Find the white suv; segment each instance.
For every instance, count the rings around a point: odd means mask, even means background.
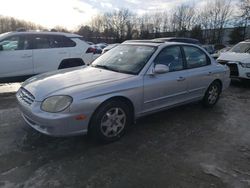
[[[60,69],[84,65],[89,64],[93,61],[93,51],[89,44],[83,40],[83,38],[79,35],[67,33],[55,32],[34,32],[28,31],[26,32],[13,32],[5,33],[0,35],[0,82],[17,81],[24,79],[33,75],[55,70]]]
[[[233,78],[246,79],[250,79],[250,40],[245,40],[247,41],[241,42],[232,47],[232,49],[227,52],[221,54],[217,60],[219,63],[228,65],[230,69],[231,77]]]

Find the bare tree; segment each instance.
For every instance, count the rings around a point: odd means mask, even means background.
[[[185,4],[183,4],[177,7],[173,10],[172,21],[171,19],[173,26],[172,24],[173,30],[174,31],[181,31],[190,30],[192,27],[192,25],[195,13],[194,8],[194,6]]]
[[[150,18],[152,19],[150,21],[153,26],[153,31],[155,35],[155,37],[159,37],[159,33],[162,31],[163,23],[163,13],[159,12],[151,14]]]
[[[232,8],[231,5],[231,0],[207,0],[207,4],[202,7],[196,7],[192,4],[182,4],[176,7],[171,11],[163,12],[146,13],[140,16],[135,14],[127,9],[123,9],[116,11],[100,14],[93,18],[90,24],[90,28],[87,28],[86,32],[92,32],[92,36],[96,36],[96,39],[105,38],[114,38],[118,42],[128,39],[137,38],[142,38],[147,39],[160,36],[168,36],[172,36],[176,35],[181,36],[191,36],[193,32],[198,33],[192,35],[197,35],[199,38],[206,39],[205,42],[210,42],[219,43],[222,39],[224,29],[231,17]],[[250,0],[241,0],[245,2]]]
[[[222,38],[223,32],[223,28],[225,27],[229,20],[231,16],[232,11],[231,0],[214,0],[212,1],[207,1],[206,5],[205,6],[199,14],[198,16],[198,20],[200,20],[199,24],[201,25],[204,30],[205,28],[205,38],[207,38],[207,42],[218,43],[220,43]]]
[[[163,12],[162,15],[163,19],[162,24],[162,32],[165,32],[170,31],[169,20],[169,16],[167,12]]]
[[[111,15],[111,22],[117,34],[117,38],[119,42],[123,39],[125,38],[127,26],[129,25],[132,14],[128,9],[122,9],[118,11],[114,11]]]
[[[240,17],[242,18],[244,26],[244,40],[246,37],[246,31],[248,24],[249,26],[250,16],[250,0],[241,0],[240,5],[239,3],[240,8],[239,6],[241,12],[240,13]]]
[[[39,25],[35,24],[34,23],[25,21],[10,17],[0,15],[0,33],[8,32],[11,31],[15,31],[20,28],[23,28],[27,30],[43,30],[46,28]]]

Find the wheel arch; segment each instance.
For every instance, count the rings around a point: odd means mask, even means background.
[[[79,66],[86,65],[86,64],[83,60],[82,58],[65,58],[67,59],[63,59],[60,63],[58,67],[58,69],[61,69],[66,68]]]
[[[209,86],[214,83],[216,82],[220,84],[220,92],[221,92],[223,88],[223,84],[221,80],[219,79],[215,79]]]
[[[102,105],[104,105],[104,104],[109,102],[110,101],[121,101],[127,104],[131,111],[132,119],[134,122],[135,118],[135,110],[133,102],[127,97],[119,95],[120,96],[114,96],[107,99],[106,99],[98,105],[92,114],[89,122],[88,127],[90,126],[93,119],[93,118]]]

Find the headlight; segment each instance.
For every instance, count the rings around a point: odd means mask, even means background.
[[[69,107],[69,106],[72,102],[73,101],[72,97],[68,96],[64,95],[66,96],[55,96],[49,97],[44,100],[41,105],[41,108],[43,111],[50,112],[54,113],[62,111]]]
[[[242,62],[238,63],[244,68],[250,68],[250,63],[240,63]]]

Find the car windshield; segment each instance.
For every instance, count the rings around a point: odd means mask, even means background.
[[[124,44],[112,49],[106,53],[101,56],[93,62],[91,66],[105,69],[123,73],[132,74],[138,74],[144,66],[155,51],[157,47],[150,46],[136,45],[132,45]]]
[[[250,43],[240,43],[236,45],[229,51],[233,52],[240,53],[250,53]]]

